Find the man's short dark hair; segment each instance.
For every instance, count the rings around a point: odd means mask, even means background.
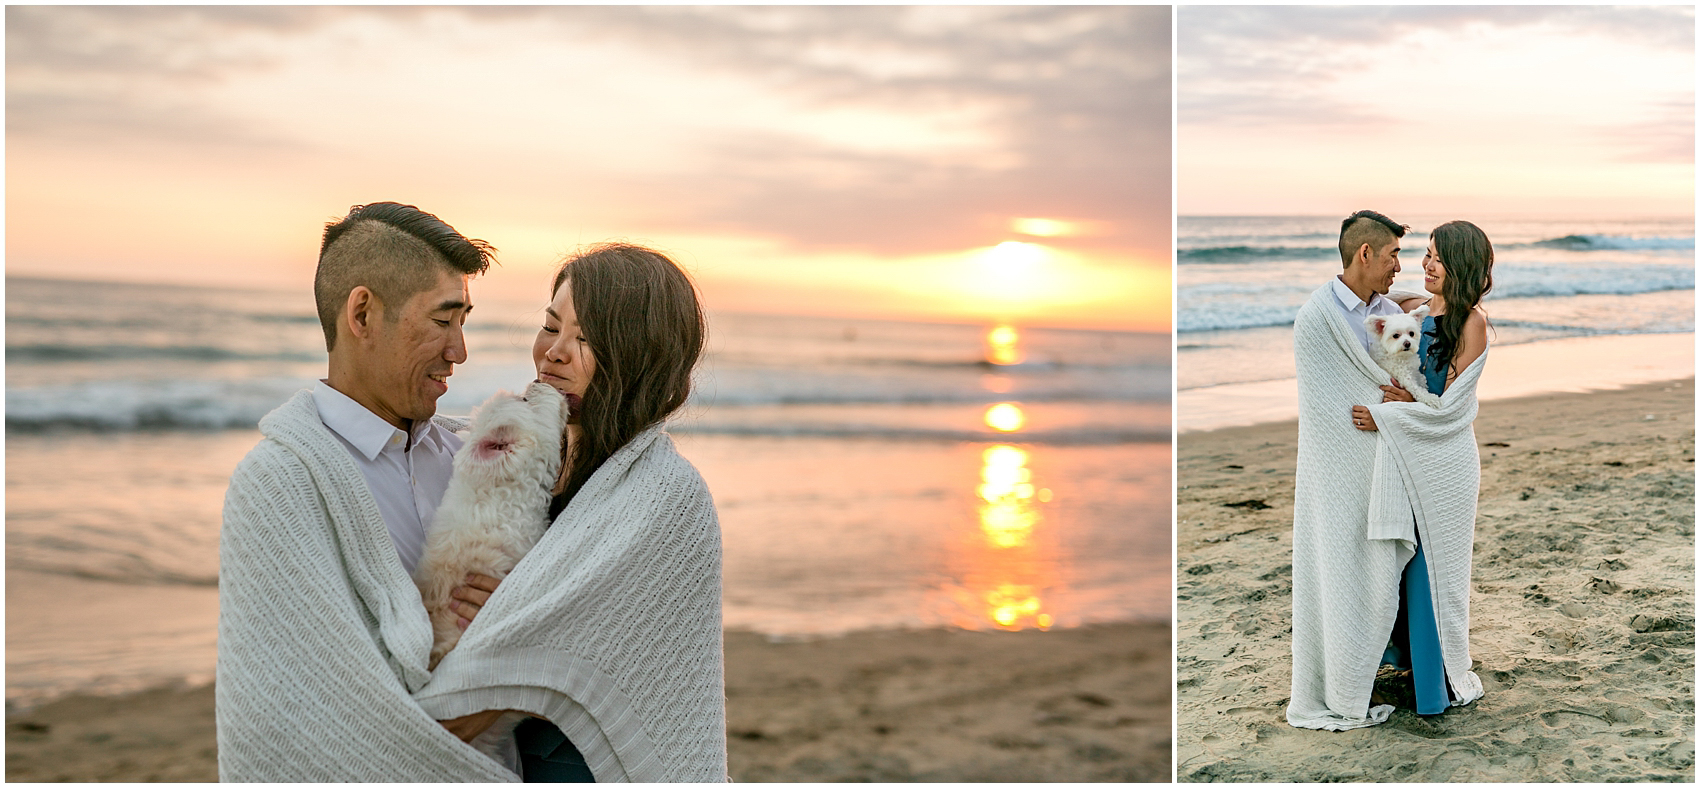
[[[334,348],[338,319],[350,293],[357,286],[367,286],[385,306],[386,321],[393,321],[400,316],[400,307],[415,295],[433,285],[442,271],[471,275],[485,273],[497,250],[482,240],[468,239],[437,217],[413,206],[389,202],[355,205],[343,219],[326,225],[314,282],[315,300],[328,351]]]
[[[1357,251],[1366,243],[1374,250],[1380,250],[1403,236],[1409,228],[1376,211],[1361,209],[1342,221],[1339,247],[1344,267],[1349,267]]]

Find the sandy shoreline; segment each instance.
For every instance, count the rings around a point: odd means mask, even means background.
[[[982,632],[935,630],[866,633],[806,642],[776,642],[748,632],[728,632],[726,643],[729,742],[731,773],[737,781],[1168,781],[1170,772],[1170,657],[1168,624],[1118,624],[1039,632]],[[72,696],[26,712],[6,715],[6,778],[15,781],[216,781],[216,754],[211,686],[187,690],[161,689],[110,697]]]
[[[1694,393],[1691,379],[1588,394],[1557,394],[1484,402],[1475,426],[1483,462],[1472,598],[1472,651],[1488,694],[1477,703],[1424,719],[1403,708],[1382,726],[1339,733],[1296,730],[1284,722],[1290,677],[1290,544],[1295,422],[1185,434],[1178,443],[1178,690],[1177,765],[1181,781],[1694,781]]]

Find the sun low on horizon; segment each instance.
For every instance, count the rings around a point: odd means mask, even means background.
[[[322,228],[356,204],[389,200],[416,205],[497,248],[499,263],[475,287],[495,298],[535,299],[564,255],[598,241],[640,242],[671,255],[696,277],[711,310],[1157,331],[1170,329],[1169,28],[1167,8],[459,8],[13,7],[7,9],[7,274],[285,288],[308,286]]]

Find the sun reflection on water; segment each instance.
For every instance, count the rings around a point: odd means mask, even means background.
[[[987,593],[986,600],[989,606],[991,619],[1001,627],[1009,629],[1022,629],[1021,624],[1029,618],[1038,629],[1048,629],[1053,623],[1053,617],[1043,612],[1041,600],[1033,594],[1032,586],[1010,584],[1006,583]]]
[[[1005,324],[993,328],[986,334],[987,360],[994,365],[1006,366],[1020,363],[1023,357],[1019,347],[1020,334],[1015,327]]]
[[[1002,403],[990,407],[986,412],[984,418],[986,425],[1001,432],[1013,432],[1018,431],[1026,424],[1026,416],[1019,406],[1013,403]]]
[[[980,508],[981,529],[993,547],[1007,548],[1025,545],[1040,516],[1031,504],[1036,492],[1031,482],[1031,471],[1026,466],[1028,453],[1014,446],[998,445],[988,448],[983,454],[982,482],[977,491],[983,502]]]
[[[1034,537],[1044,520],[1037,504],[1052,497],[1049,489],[1036,489],[1028,451],[1018,446],[997,443],[981,452],[980,483],[977,487],[979,541],[965,551],[970,564],[964,590],[978,620],[1002,629],[1049,628],[1055,622],[1042,597],[1045,589],[1055,586],[1049,550]]]

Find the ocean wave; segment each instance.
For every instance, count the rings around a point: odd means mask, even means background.
[[[1291,325],[1308,294],[1289,289],[1285,292],[1274,291],[1270,288],[1253,288],[1241,291],[1212,288],[1205,292],[1205,288],[1191,289],[1183,288],[1180,293],[1176,332],[1182,334],[1206,331],[1251,329]]]
[[[773,425],[717,424],[711,422],[686,420],[668,428],[674,432],[688,434],[789,437],[865,438],[899,440],[951,441],[1055,445],[1100,445],[1168,442],[1171,436],[1169,426],[1093,426],[1029,431],[1011,434],[972,430],[833,424],[809,425]]]
[[[1286,260],[1331,259],[1339,254],[1337,248],[1328,246],[1304,247],[1235,245],[1231,246],[1214,246],[1177,250],[1177,264],[1196,264],[1253,263]]]
[[[1177,323],[1177,333],[1183,334],[1209,331],[1236,330],[1290,326],[1296,317],[1298,308],[1289,309],[1245,310],[1231,308],[1211,309],[1197,309],[1182,313]]]
[[[70,344],[37,343],[6,345],[7,362],[44,363],[117,360],[125,361],[144,360],[175,360],[201,362],[256,361],[295,362],[323,362],[325,352],[253,352],[224,347],[200,345],[150,346],[108,344]]]
[[[310,385],[310,381],[272,379],[234,382],[217,381],[101,382],[21,388],[6,388],[6,429],[32,431],[63,428],[97,431],[244,429],[256,427],[258,420],[298,390]]]
[[[1642,237],[1606,234],[1575,234],[1550,238],[1526,244],[1511,244],[1510,247],[1522,246],[1580,251],[1603,250],[1678,250],[1694,248],[1694,239],[1690,237]]]
[[[1277,238],[1251,240],[1246,243],[1204,246],[1179,249],[1176,254],[1177,264],[1247,264],[1296,260],[1336,260],[1338,252],[1334,245],[1282,245]],[[1642,236],[1579,233],[1533,241],[1494,244],[1499,252],[1523,249],[1539,249],[1581,252],[1616,251],[1678,251],[1694,249],[1694,238],[1682,236]],[[1418,243],[1413,247],[1407,235],[1405,253],[1420,257],[1423,244]]]
[[[780,405],[915,405],[995,403],[1013,397],[1036,402],[1166,402],[1169,394],[1170,366],[1166,358],[1164,363],[1069,370],[1066,374],[1025,376],[1008,368],[975,367],[957,375],[870,375],[858,370],[828,372],[820,369],[783,369],[756,367],[713,368],[699,375],[692,398],[693,405],[729,407]],[[993,374],[1008,383],[1007,391],[992,392],[981,381]]]
[[[1586,265],[1578,264],[1542,265],[1513,263],[1494,267],[1495,284],[1489,298],[1510,298],[1607,294],[1625,295],[1694,288],[1694,269],[1692,265]]]
[[[254,380],[112,381],[8,388],[6,392],[6,429],[34,432],[62,429],[101,432],[250,429],[267,413],[313,382],[308,379],[279,378]],[[804,375],[740,374],[723,371],[700,380],[689,406],[699,408],[743,408],[767,406],[886,406],[985,405],[1014,399],[1037,403],[1167,403],[1170,374],[1166,366],[1102,376],[1067,376],[1025,384],[1017,379],[1009,391],[993,392],[979,384],[979,376],[965,377],[959,386],[945,386],[936,381],[910,381],[886,379],[817,379]],[[440,413],[466,413],[498,388],[512,389],[521,376],[475,378],[455,388],[439,404]]]
[[[1494,286],[1486,302],[1524,298],[1600,295],[1630,295],[1694,289],[1695,273],[1693,266],[1645,264],[1608,265],[1558,264],[1548,265],[1507,263],[1494,267]],[[1215,283],[1180,288],[1177,333],[1250,329],[1291,325],[1310,291],[1292,287],[1255,284]],[[1395,287],[1408,288],[1419,284],[1400,280]]]

